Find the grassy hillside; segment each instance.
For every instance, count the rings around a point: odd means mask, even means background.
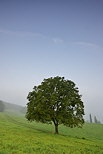
[[[54,132],[54,128],[52,125],[48,125],[39,123],[32,122],[34,123],[29,123],[24,117],[23,115],[21,116],[8,113],[4,112],[6,113],[0,113],[0,154],[35,154],[33,153],[42,154],[70,154],[98,154],[102,154],[103,152],[103,125],[97,124],[85,124],[83,128],[84,129],[77,129],[79,128],[72,129],[62,126],[59,127],[60,135],[56,135],[52,132]]]
[[[8,103],[0,100],[1,103],[2,101],[3,105],[4,103],[5,109],[4,111],[13,112],[20,113],[24,112],[25,108],[25,107],[15,104]]]

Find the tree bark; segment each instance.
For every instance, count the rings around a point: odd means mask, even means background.
[[[52,119],[54,124],[55,130],[55,134],[59,134],[58,127],[58,121],[57,120],[53,118],[54,119]]]
[[[55,134],[59,134],[58,129],[58,124],[55,124]]]

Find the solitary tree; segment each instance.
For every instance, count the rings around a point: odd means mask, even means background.
[[[3,112],[5,108],[5,106],[3,102],[1,100],[0,103],[0,112]]]
[[[28,99],[27,108],[26,118],[30,121],[34,121],[51,124],[54,123],[55,129],[55,133],[58,134],[58,125],[63,124],[69,127],[77,127],[75,126],[81,127],[84,122],[83,116],[84,114],[84,106],[82,101],[81,100],[81,95],[79,95],[79,91],[77,87],[75,87],[75,83],[70,80],[65,80],[64,77],[58,77],[57,75],[57,77],[45,79],[43,81],[39,86],[34,86],[33,91],[31,92],[29,92],[27,99]]]

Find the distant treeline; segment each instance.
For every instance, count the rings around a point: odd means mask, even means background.
[[[5,108],[5,106],[3,102],[4,101],[0,101],[0,112],[4,112]]]
[[[101,124],[101,121],[97,119],[97,117],[96,116],[92,117],[91,113],[89,116],[89,122],[92,123]]]

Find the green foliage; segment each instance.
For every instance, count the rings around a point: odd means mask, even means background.
[[[81,130],[81,128],[75,128],[71,129],[62,125],[60,125],[60,135],[55,135],[52,133],[52,125],[43,124],[34,122],[35,123],[28,123],[28,121],[22,116],[17,115],[9,113],[10,114],[4,113],[0,113],[0,154],[29,154],[58,154],[82,154],[80,153],[87,154],[102,154],[103,152],[103,134],[102,136],[103,129],[103,125],[101,124],[84,124],[84,126]]]
[[[4,112],[5,108],[5,106],[3,102],[1,100],[0,103],[0,112]]]
[[[36,86],[34,87],[32,92],[29,93],[27,98],[29,102],[27,104],[27,109],[26,118],[31,121],[33,121],[35,120],[39,122],[51,124],[53,122],[55,126],[55,133],[58,133],[58,126],[59,124],[63,124],[69,127],[77,127],[75,126],[81,127],[84,122],[83,116],[84,114],[84,106],[82,101],[81,100],[81,95],[79,95],[79,91],[77,87],[76,88],[75,83],[70,80],[65,80],[64,77],[58,77],[57,75],[57,77],[45,79],[44,80],[41,84],[42,85]]]

